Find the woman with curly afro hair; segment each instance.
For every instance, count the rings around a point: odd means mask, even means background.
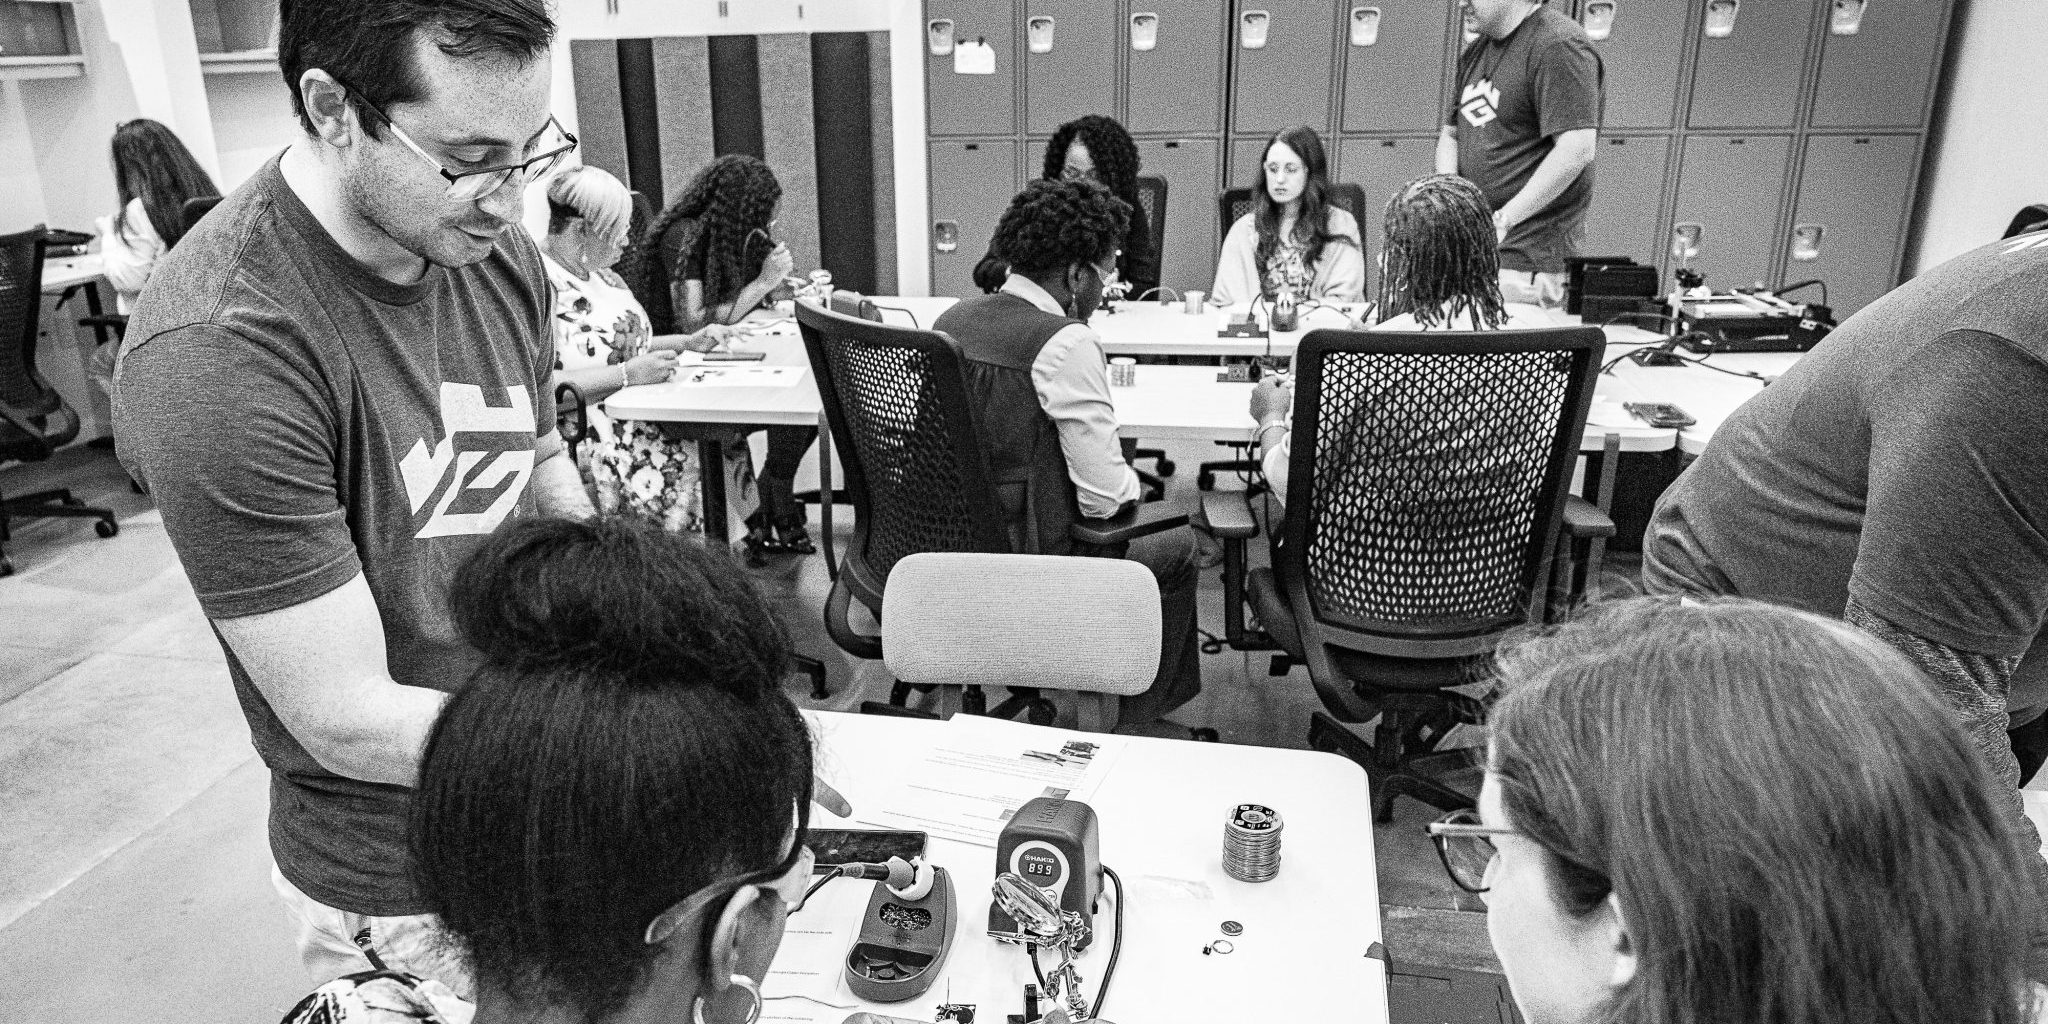
[[[638,260],[640,294],[665,291],[672,299],[674,321],[667,332],[693,333],[713,324],[736,324],[755,308],[782,295],[784,283],[794,268],[792,253],[772,236],[782,190],[772,170],[758,158],[728,153],[705,166],[641,237],[642,253],[658,253],[660,258]],[[759,504],[747,518],[746,548],[754,565],[767,553],[810,553],[816,550],[806,531],[806,509],[794,499],[794,478],[803,457],[818,435],[814,427],[767,427],[768,451],[758,477]],[[729,479],[728,492],[737,495],[751,489],[744,478]],[[678,453],[696,444],[677,435],[668,442]]]
[[[1267,143],[1253,195],[1253,209],[1234,223],[1227,234],[1212,290],[1213,300],[1225,304],[1247,303],[1288,289],[1297,298],[1356,303],[1362,299],[1365,282],[1362,236],[1353,215],[1329,202],[1328,162],[1319,136],[1309,127],[1295,126],[1277,132]]]
[[[964,359],[969,394],[1002,511],[1017,550],[1047,554],[1111,554],[1144,564],[1154,575],[1161,594],[1162,646],[1157,677],[1145,693],[1120,698],[1120,722],[1134,725],[1155,722],[1196,695],[1201,685],[1195,634],[1195,569],[1192,537],[1182,529],[1140,537],[1120,550],[1082,550],[1068,534],[1076,520],[1107,518],[1138,504],[1141,482],[1123,454],[1100,338],[1086,323],[1103,299],[1118,244],[1129,228],[1130,207],[1100,184],[1082,179],[1031,181],[999,219],[993,254],[1009,268],[998,292],[960,300],[933,324],[957,343]]]
[[[1120,239],[1117,261],[1118,276],[1132,295],[1141,297],[1158,287],[1160,276],[1160,254],[1153,251],[1150,222],[1138,195],[1137,182],[1141,168],[1137,147],[1119,121],[1093,113],[1061,125],[1046,144],[1042,180],[1091,180],[1105,187],[1131,210],[1128,227]],[[984,293],[1000,290],[1008,272],[1008,265],[996,254],[993,240],[989,252],[975,269],[973,279]]]

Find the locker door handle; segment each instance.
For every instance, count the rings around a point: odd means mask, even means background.
[[[936,19],[928,22],[928,48],[931,55],[938,56],[950,55],[954,51],[955,23],[950,19]]]
[[[1733,34],[1740,8],[1740,0],[1708,0],[1705,14],[1704,33],[1707,38],[1726,38]]]
[[[1610,37],[1615,19],[1617,5],[1616,0],[1588,0],[1582,16],[1582,26],[1590,41],[1603,41]]]
[[[1382,19],[1382,8],[1375,6],[1361,6],[1352,8],[1350,15],[1350,42],[1351,46],[1366,47],[1377,45]]]
[[[959,228],[956,220],[939,220],[934,223],[934,249],[942,253],[951,253],[958,249]]]
[[[1797,261],[1816,261],[1822,254],[1821,245],[1826,229],[1822,224],[1797,224],[1793,226],[1790,259]]]
[[[1699,256],[1704,233],[1704,224],[1697,222],[1680,222],[1673,226],[1670,250],[1671,257],[1683,260],[1688,260]]]
[[[1246,10],[1241,17],[1240,46],[1245,49],[1263,49],[1267,44],[1271,22],[1271,13],[1266,10]]]
[[[1140,12],[1131,14],[1130,27],[1131,49],[1142,52],[1152,50],[1157,46],[1159,23],[1159,15],[1155,12]]]
[[[1858,34],[1861,21],[1867,9],[1868,0],[1832,0],[1830,18],[1830,34],[1840,36],[1852,36]]]
[[[1029,53],[1049,53],[1053,49],[1055,34],[1055,19],[1048,16],[1032,16],[1027,18],[1027,37]]]

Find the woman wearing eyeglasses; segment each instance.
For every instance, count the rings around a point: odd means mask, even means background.
[[[1141,170],[1141,158],[1134,141],[1124,127],[1112,117],[1092,113],[1060,125],[1048,141],[1042,165],[1043,180],[1090,180],[1102,185],[1130,208],[1130,219],[1116,256],[1116,279],[1130,296],[1144,297],[1158,289],[1160,274],[1160,253],[1153,251],[1151,226],[1147,209],[1141,201],[1137,183]],[[975,268],[972,278],[983,293],[994,293],[1002,289],[1010,270],[1008,263],[995,255],[993,238],[989,252]]]
[[[1893,648],[1843,623],[1757,602],[1642,599],[1617,603],[1501,654],[1502,697],[1489,716],[1490,744],[1479,808],[1430,826],[1447,868],[1460,886],[1486,895],[1490,936],[1523,1015],[1532,1024],[1608,1021],[1755,1024],[2015,1022],[2035,1019],[2024,892],[2037,866],[2006,821],[2000,788],[1930,682]]]
[[[773,236],[782,189],[771,168],[755,157],[728,153],[705,166],[648,230],[642,246],[661,255],[659,260],[642,260],[642,290],[667,289],[672,296],[675,322],[668,330],[693,333],[710,324],[736,324],[764,302],[778,297],[795,266],[789,249]],[[748,518],[745,542],[752,562],[769,553],[812,553],[815,549],[806,530],[806,510],[793,496],[796,471],[818,432],[808,427],[768,427],[768,450],[758,478],[759,505]]]
[[[380,1024],[398,1020],[452,1024],[543,1020],[748,1022],[761,1012],[760,984],[779,946],[789,907],[800,902],[812,868],[802,840],[812,793],[812,749],[806,724],[779,685],[789,661],[788,642],[777,615],[723,553],[631,520],[518,520],[487,541],[455,574],[449,597],[457,631],[484,656],[479,670],[446,704],[427,742],[413,804],[409,843],[417,877],[448,944],[473,971],[474,1007],[431,980],[375,968],[381,957],[374,932],[359,940],[369,969],[325,985],[285,1018],[295,1024]]]

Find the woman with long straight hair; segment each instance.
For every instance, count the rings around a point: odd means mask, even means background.
[[[116,213],[96,220],[103,271],[115,292],[117,311],[124,315],[131,312],[158,259],[176,245],[186,233],[182,206],[191,199],[220,196],[219,188],[169,127],[145,117],[117,125],[110,147],[120,205]],[[90,362],[90,377],[111,403],[111,386],[119,344],[101,344]]]
[[[1319,137],[1310,127],[1294,126],[1277,132],[1265,147],[1252,197],[1253,209],[1232,225],[1225,240],[1212,291],[1213,300],[1226,304],[1248,303],[1262,295],[1273,296],[1286,289],[1300,300],[1360,302],[1366,281],[1361,230],[1352,214],[1331,204],[1327,157]]]
[[[2010,823],[2010,799],[1934,687],[1899,651],[1845,623],[1754,601],[1644,598],[1607,605],[1553,632],[1507,648],[1498,660],[1503,697],[1489,714],[1490,741],[1480,805],[1430,826],[1454,882],[1486,896],[1490,936],[1525,1020],[1535,1024],[2015,1024],[2036,1017],[2029,944],[2039,927],[2024,909],[2039,866]]]

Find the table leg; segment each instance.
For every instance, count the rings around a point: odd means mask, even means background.
[[[727,514],[722,441],[713,437],[698,438],[697,444],[700,467],[700,489],[703,512],[702,516],[705,535],[708,540],[721,544],[730,544]]]
[[[821,549],[828,566],[829,579],[837,581],[839,569],[834,546],[834,483],[832,475],[832,442],[829,421],[822,411],[818,418],[818,442],[820,487]]]
[[[103,315],[103,309],[97,281],[87,281],[82,284],[86,300],[88,316],[95,319]],[[109,340],[106,326],[96,321],[93,325],[96,345],[103,345]]]

